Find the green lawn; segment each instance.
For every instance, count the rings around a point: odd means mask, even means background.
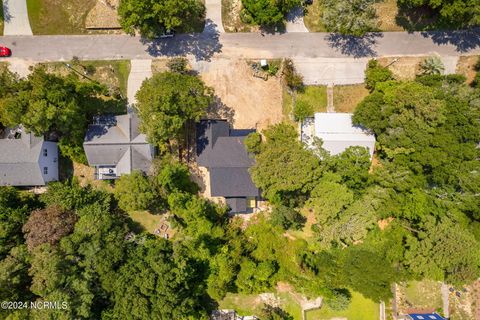
[[[134,211],[127,213],[131,218],[137,225],[132,227],[138,231],[146,231],[152,233],[159,227],[163,218],[162,215],[154,215],[146,211]]]
[[[27,0],[27,4],[31,28],[34,34],[83,34],[88,31],[84,28],[85,20],[88,13],[94,6],[97,0],[84,0],[80,1],[76,0]]]
[[[406,300],[412,305],[416,308],[424,309],[434,308],[439,311],[443,306],[441,294],[441,283],[434,281],[425,280],[423,281],[414,281],[408,282],[406,286],[402,287],[402,291],[405,295]]]
[[[263,302],[258,294],[238,294],[228,293],[224,299],[218,302],[219,304],[218,309],[232,309],[242,316],[250,316],[254,315],[258,316],[261,312],[263,306]],[[302,319],[300,306],[292,296],[292,295],[286,292],[285,292],[275,294],[281,300],[281,308],[295,318],[293,320],[300,320]]]
[[[302,101],[312,106],[314,111],[315,112],[326,112],[327,104],[327,90],[326,86],[306,86],[303,92],[297,92],[296,97],[296,101]],[[283,112],[285,119],[289,119],[293,109],[293,101],[292,97],[287,90],[284,90],[283,95]]]
[[[346,318],[349,320],[379,320],[379,304],[367,299],[360,294],[356,292],[352,292],[352,300],[350,304],[348,309],[343,311],[333,311],[325,306],[320,309],[307,312],[306,320],[328,320],[334,318]]]

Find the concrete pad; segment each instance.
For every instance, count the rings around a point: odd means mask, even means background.
[[[25,78],[31,73],[30,68],[34,66],[35,64],[34,62],[21,59],[19,59],[13,58],[8,61],[9,65],[8,67],[11,72],[17,73],[20,77]]]
[[[220,33],[224,33],[225,31],[223,27],[222,18],[222,7],[221,0],[205,0],[206,16],[206,26],[204,32],[211,32],[215,30]]]
[[[152,76],[152,71],[151,67],[152,63],[152,60],[148,59],[140,60],[131,60],[131,66],[130,73],[128,78],[127,87],[127,96],[129,104],[135,104],[136,100],[135,96],[137,92],[140,88],[144,80]]]
[[[3,0],[4,24],[4,35],[31,35],[33,34],[30,26],[27,8],[26,1],[24,0]]]
[[[287,14],[286,21],[286,32],[290,33],[291,32],[309,32],[304,23],[304,9],[301,7],[295,7]]]
[[[338,85],[359,84],[364,82],[365,71],[369,59],[367,58],[358,59],[348,58],[294,58],[293,60],[297,71],[303,75],[305,85],[327,85],[331,84]]]
[[[445,69],[445,74],[455,74],[459,58],[458,56],[442,56],[440,57],[444,65]]]

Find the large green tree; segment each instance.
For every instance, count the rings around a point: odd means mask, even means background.
[[[158,1],[152,0],[121,0],[118,10],[120,18],[120,23],[123,29],[128,33],[133,35],[137,30],[144,37],[148,39],[154,39],[168,30],[172,30],[176,28],[183,28],[190,20],[195,20],[204,15],[205,8],[201,1],[195,0],[162,0]],[[185,31],[193,31],[188,29]]]
[[[378,0],[321,0],[323,10],[322,21],[328,31],[338,33],[345,35],[358,36],[362,36],[368,32],[375,31],[378,25],[376,12],[373,6]]]
[[[243,7],[243,11],[241,12],[241,16],[244,21],[248,23],[254,23],[260,25],[272,25],[277,24],[282,22],[286,13],[296,6],[301,4],[301,1],[297,0],[242,0]]]
[[[164,148],[172,142],[176,140],[182,139],[186,129],[190,121],[199,120],[202,115],[204,115],[209,105],[212,101],[212,90],[204,85],[202,80],[197,77],[192,75],[168,72],[155,74],[155,75],[143,83],[136,96],[138,102],[136,106],[141,120],[140,130],[147,135],[149,142],[162,148]]]

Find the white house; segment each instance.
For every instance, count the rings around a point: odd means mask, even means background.
[[[44,141],[43,137],[37,137],[30,133],[26,133],[22,127],[12,129],[5,129],[0,136],[0,186],[43,186],[52,181],[57,181],[59,176],[58,167],[58,148],[56,142]]]
[[[323,148],[328,151],[333,155],[339,154],[349,147],[354,146],[359,146],[367,148],[370,154],[371,159],[375,149],[375,144],[376,140],[374,135],[367,130],[361,127],[352,124],[352,113],[316,113],[313,119],[307,119],[302,126],[302,135],[301,140],[311,146],[314,137],[320,138],[323,142]]]

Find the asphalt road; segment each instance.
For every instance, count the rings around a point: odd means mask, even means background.
[[[234,58],[278,58],[282,57],[303,58],[332,58],[388,56],[403,55],[426,55],[434,53],[444,56],[457,56],[463,54],[480,54],[480,30],[473,31],[413,33],[399,32],[371,34],[359,40],[346,37],[340,37],[324,33],[290,33],[278,34],[242,33],[218,33],[211,23],[202,34],[188,34],[178,35],[173,38],[159,40],[151,42],[143,42],[140,38],[122,35],[30,36],[8,36],[0,37],[0,45],[6,45],[12,49],[14,57],[27,60],[40,61],[56,61],[69,60],[74,56],[87,60],[106,59],[146,59],[163,56],[192,55],[198,60],[208,60],[215,56]]]

